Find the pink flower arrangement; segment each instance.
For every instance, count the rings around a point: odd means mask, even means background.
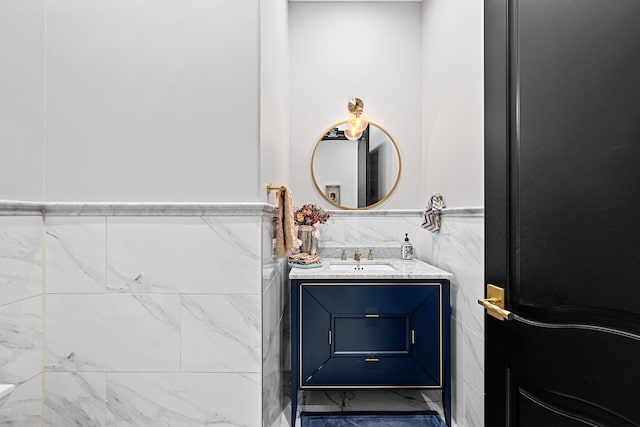
[[[297,225],[308,225],[310,226],[318,224],[325,224],[330,217],[330,214],[320,207],[314,204],[305,204],[299,208],[294,210],[294,220]]]

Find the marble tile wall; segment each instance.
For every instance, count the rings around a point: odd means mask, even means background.
[[[322,256],[328,258],[340,258],[342,248],[346,250],[349,258],[353,258],[353,254],[356,249],[366,256],[369,249],[373,249],[374,258],[400,258],[400,246],[407,232],[418,256],[419,249],[418,241],[424,232],[420,225],[422,220],[420,211],[331,211],[332,218],[320,228],[319,249]]]
[[[286,406],[285,393],[288,387],[284,373],[288,353],[288,345],[287,332],[289,328],[288,305],[288,268],[284,258],[280,259],[274,259],[272,247],[273,229],[270,218],[263,218],[263,253],[262,352],[262,426],[269,427],[276,425]]]
[[[453,385],[453,417],[458,427],[475,427],[482,426],[484,422],[484,312],[476,301],[484,296],[484,218],[481,209],[463,213],[443,213],[441,220],[441,228],[439,233],[424,232],[420,241],[420,253],[424,255],[422,259],[454,274],[451,287],[452,309],[452,363]]]
[[[29,426],[40,425],[41,415],[42,373],[42,309],[43,305],[42,264],[42,238],[43,230],[42,219],[37,216],[0,217],[0,326],[0,384],[15,384],[16,388],[7,401],[0,409],[0,426]]]
[[[44,411],[45,425],[122,426],[166,425],[259,425],[262,418],[263,328],[265,313],[262,308],[263,226],[261,216],[187,217],[51,217],[47,219],[46,348],[45,352]],[[274,267],[273,282],[281,281],[281,273]]]
[[[42,365],[42,220],[38,217],[0,217],[0,314],[22,330],[19,339],[4,332],[0,346],[5,362],[0,368],[3,380],[21,383],[10,403],[0,410],[0,420],[8,425],[39,425],[42,398],[46,425],[146,425],[153,421],[162,425],[224,423],[236,425],[281,425],[287,400],[289,360],[287,263],[273,258],[271,216],[244,216],[162,217],[48,217],[46,227],[46,349]],[[399,256],[399,243],[408,232],[416,248],[416,256],[455,274],[452,290],[454,364],[454,417],[459,427],[483,425],[483,317],[474,300],[482,295],[483,247],[483,218],[478,215],[445,215],[439,235],[422,230],[419,211],[338,214],[322,229],[320,245],[326,256],[337,256],[341,248],[366,250],[373,247],[376,257]]]

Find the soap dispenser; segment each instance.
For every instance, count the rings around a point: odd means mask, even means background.
[[[409,240],[408,235],[408,233],[405,233],[405,237],[404,241],[401,246],[401,256],[402,260],[413,260],[414,255],[413,252],[413,246]]]

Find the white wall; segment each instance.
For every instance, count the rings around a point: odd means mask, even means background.
[[[289,20],[286,1],[191,0],[179,2],[61,0],[54,2],[7,0],[0,5],[0,58],[5,65],[0,72],[0,142],[0,198],[40,200],[165,200],[240,201],[265,199],[264,182],[291,184],[301,201],[321,201],[310,179],[309,160],[313,145],[323,128],[346,117],[346,101],[355,95],[363,98],[368,116],[388,129],[398,142],[403,160],[403,173],[396,194],[379,208],[421,208],[428,193],[442,192],[450,206],[482,205],[482,4],[471,0],[427,0],[421,3],[291,3]],[[348,59],[352,40],[358,40],[355,60]],[[292,60],[288,67],[289,37]],[[287,81],[291,72],[290,97]],[[287,126],[289,104],[291,124]]]
[[[426,183],[426,194],[442,193],[449,207],[484,206],[483,181],[483,145],[484,139],[483,114],[483,2],[475,0],[423,0],[423,132],[424,144],[427,148],[423,162],[423,179]]]
[[[365,113],[370,120],[383,126],[397,142],[401,153],[403,170],[398,188],[392,197],[381,205],[379,209],[397,209],[420,208],[424,203],[421,178],[422,156],[421,123],[421,3],[344,3],[325,2],[321,3],[290,3],[291,76],[290,127],[290,174],[295,203],[314,202],[327,205],[313,185],[310,170],[310,161],[315,142],[328,127],[347,118],[347,104],[351,97],[363,98]]]
[[[36,1],[8,0],[0,2],[0,171],[0,199],[42,200],[44,139],[44,26],[45,2]]]
[[[259,1],[205,0],[170,1],[130,0],[101,1],[63,0],[51,2],[7,0],[0,7],[0,41],[3,64],[12,64],[0,76],[4,96],[0,97],[1,134],[0,196],[9,198],[44,199],[51,200],[245,201],[258,199],[259,165],[259,50],[260,38]]]
[[[260,161],[261,169],[260,184],[269,183],[276,186],[289,184],[289,51],[288,0],[260,0],[260,130]],[[261,201],[267,201],[265,188],[260,186]],[[270,202],[275,203],[275,193],[271,194]]]

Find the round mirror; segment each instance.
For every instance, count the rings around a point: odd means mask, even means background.
[[[396,143],[386,130],[371,121],[358,140],[350,140],[344,135],[346,120],[334,125],[321,135],[316,144],[312,155],[311,166],[312,177],[316,187],[326,200],[338,207],[345,209],[368,209],[382,203],[395,189],[399,180],[401,169],[400,154]]]

